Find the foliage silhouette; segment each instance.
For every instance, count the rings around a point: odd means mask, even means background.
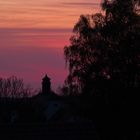
[[[8,79],[0,78],[0,97],[4,97],[17,98],[29,97],[30,96],[34,93],[33,92],[30,86],[26,86],[23,81],[23,80],[18,78],[14,76],[10,76],[12,77],[6,78]]]
[[[69,94],[80,94],[88,96],[100,96],[104,98],[107,102],[113,98],[119,102],[125,95],[119,93],[123,92],[124,94],[129,91],[133,91],[140,88],[140,49],[139,45],[140,29],[140,13],[139,8],[140,0],[104,0],[102,3],[103,14],[99,13],[92,15],[81,16],[77,24],[75,25],[73,30],[74,34],[70,39],[70,46],[66,46],[64,49],[65,58],[69,68],[69,74],[66,80],[66,85],[69,89]]]

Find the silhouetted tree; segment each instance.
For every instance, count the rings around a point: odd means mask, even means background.
[[[61,96],[69,96],[69,90],[68,92],[69,88],[67,86],[63,85],[64,86],[59,86],[57,89],[57,93]]]
[[[31,87],[27,86],[26,87],[22,79],[18,79],[17,77],[13,76],[11,77],[4,79],[6,78],[0,78],[0,97],[4,97],[17,98],[27,97],[31,96],[32,92],[32,91]]]
[[[70,39],[71,45],[64,48],[65,57],[69,67],[69,75],[66,80],[66,84],[69,88],[69,93],[72,94],[80,94],[80,93],[88,95],[100,95],[105,97],[109,95],[107,94],[118,93],[124,89],[140,87],[140,49],[139,45],[140,29],[139,0],[104,0],[102,4],[102,8],[105,14],[98,13],[94,15],[81,15],[79,22],[75,26],[73,30],[74,34]]]

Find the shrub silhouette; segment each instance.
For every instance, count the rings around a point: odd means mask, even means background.
[[[25,86],[25,85],[22,79],[18,79],[17,77],[13,76],[6,79],[2,78],[0,78],[0,97],[5,97],[16,98],[20,98],[27,97],[31,96],[32,92],[31,88],[29,86]]]

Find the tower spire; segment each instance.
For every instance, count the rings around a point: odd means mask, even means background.
[[[45,94],[49,94],[51,90],[51,84],[50,80],[52,80],[48,77],[47,73],[44,78],[42,80],[42,93]]]

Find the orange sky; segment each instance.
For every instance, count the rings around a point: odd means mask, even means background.
[[[76,22],[79,15],[84,14],[90,14],[97,11],[97,8],[99,11],[99,6],[100,0],[0,0],[0,27],[3,28],[53,28],[72,28],[74,23]]]
[[[74,25],[78,20],[81,14],[90,14],[101,11],[100,4],[100,0],[0,0],[0,76],[6,77],[11,75],[15,75],[24,79],[25,82],[31,84],[35,88],[41,87],[41,79],[46,72],[52,79],[52,86],[55,90],[59,85],[62,85],[66,77],[67,73],[64,60],[63,51],[64,46],[69,44],[69,38],[71,34],[72,29]]]

